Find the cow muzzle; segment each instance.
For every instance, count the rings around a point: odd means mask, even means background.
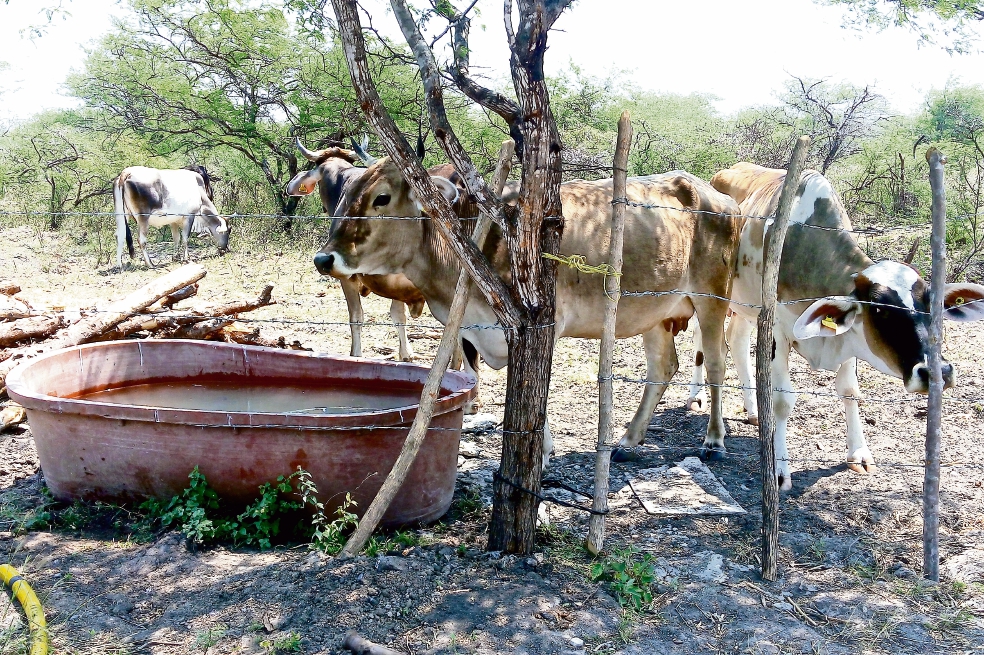
[[[911,374],[905,382],[906,390],[910,392],[921,393],[928,393],[930,382],[930,372],[927,363],[919,363],[913,367]],[[942,364],[942,376],[945,389],[955,386],[955,371],[953,366],[949,363],[944,361]]]
[[[319,252],[314,257],[314,264],[319,273],[327,276],[332,274],[334,263],[334,255],[329,253]]]

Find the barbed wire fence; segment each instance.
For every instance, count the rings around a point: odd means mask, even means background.
[[[238,322],[249,324],[305,325],[315,327],[413,327],[441,331],[444,327],[438,323],[369,321],[335,321],[237,317]],[[855,228],[849,225],[833,226],[795,223],[793,229],[805,229],[848,233],[853,235],[873,237],[896,233],[926,232],[932,227],[928,225],[905,225]],[[768,305],[739,302],[723,296],[698,291],[675,289],[657,290],[636,289],[614,291],[615,297],[658,297],[675,295],[714,298],[761,312]],[[938,451],[934,457],[930,452],[923,461],[880,461],[878,466],[923,469],[931,475],[935,466],[938,480],[938,468],[984,470],[984,464],[959,460],[940,462]],[[716,387],[742,391],[768,389],[773,393],[786,393],[844,400],[859,400],[855,396],[801,389],[770,388],[772,384],[754,385],[716,384],[705,382],[695,386],[706,388]],[[631,201],[624,195],[616,195],[612,201],[613,207],[621,206],[693,215],[713,215],[730,218],[729,214],[669,205]],[[598,382],[600,386],[617,381],[627,384],[673,386],[693,388],[695,384],[653,380],[616,374],[609,368],[607,372],[599,370]],[[0,217],[19,217],[24,218],[60,216],[115,217],[116,212],[45,212],[0,210]],[[237,219],[285,219],[320,222],[327,226],[332,218],[325,215],[287,215],[270,213],[227,215]],[[937,395],[931,392],[929,401],[952,406],[961,404],[973,406],[975,411],[984,403],[984,398],[970,397],[943,397],[941,391]],[[792,463],[834,465],[844,464],[844,460],[812,457],[787,457],[780,460]],[[760,458],[763,471],[763,485],[770,476],[764,474],[766,470],[775,471],[775,459],[749,453],[729,453],[729,457]],[[865,398],[864,402],[903,404],[922,403],[922,399],[911,396],[900,396],[893,398]],[[776,306],[786,306],[831,299],[835,296],[823,296],[776,301]],[[469,324],[461,327],[462,331],[515,329],[497,324]],[[387,216],[370,216],[363,219],[393,221],[426,221],[429,217]],[[693,447],[653,446],[655,453],[693,452]],[[742,215],[742,219],[766,221],[767,227],[773,225],[777,217],[761,215]],[[606,440],[599,439],[599,453],[610,452],[615,445],[609,433]],[[586,272],[603,273],[606,282],[604,292],[611,295],[607,280],[619,277],[605,270],[591,270]],[[167,317],[173,314],[166,312],[139,312],[132,316]],[[923,505],[933,507],[932,485],[928,485]],[[592,518],[604,517],[604,510],[596,501]],[[930,553],[927,557],[926,573],[930,578],[934,576]],[[358,429],[395,430],[394,426],[367,426]],[[857,300],[857,304],[892,307],[884,303]],[[604,489],[607,495],[608,483],[603,484],[596,478],[595,489]],[[763,517],[776,514],[776,508],[763,508]],[[626,168],[627,164],[616,161],[614,167],[616,173]],[[86,308],[79,311],[84,314],[97,313],[103,310]],[[183,217],[185,215],[154,213],[158,217]],[[913,310],[915,314],[932,315],[933,311]],[[774,554],[763,558],[763,565],[770,558],[774,562],[778,556]],[[938,549],[937,545],[935,578],[938,579]],[[770,490],[763,490],[763,499],[773,494]],[[224,317],[202,315],[199,320]],[[938,526],[938,491],[935,522]],[[952,217],[958,220],[972,215],[968,214]],[[967,306],[984,300],[980,299],[968,301]],[[939,351],[939,339],[932,346]],[[495,430],[490,434],[502,434],[502,430]],[[934,265],[937,260],[937,253],[934,247]],[[451,429],[433,427],[433,431]],[[573,263],[570,255],[565,263]],[[771,438],[762,441],[771,443]]]

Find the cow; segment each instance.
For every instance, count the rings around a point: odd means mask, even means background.
[[[221,254],[227,251],[230,233],[227,219],[219,215],[212,202],[210,181],[202,166],[194,169],[157,169],[134,165],[123,170],[113,183],[114,211],[116,219],[117,263],[122,271],[122,255],[125,242],[132,259],[135,255],[128,218],[136,219],[138,227],[138,240],[146,265],[151,268],[155,266],[146,249],[148,227],[170,226],[175,248],[175,259],[188,260],[188,239],[193,231],[200,233],[208,232]]]
[[[403,361],[412,361],[414,356],[406,334],[406,309],[412,318],[420,318],[425,304],[425,298],[403,274],[355,275],[338,277],[348,309],[352,340],[350,355],[361,358],[361,331],[363,316],[361,298],[371,293],[391,299],[390,316],[397,329],[399,340],[399,358]],[[357,160],[370,165],[377,161],[365,152],[366,142],[360,144],[352,143],[353,151],[335,146],[314,152],[304,147],[299,137],[295,137],[296,146],[303,156],[316,165],[309,170],[300,172],[287,184],[286,193],[292,196],[309,196],[317,186],[325,213],[333,217],[343,195],[367,169],[354,166]],[[464,346],[466,369],[474,373],[477,355],[470,344]],[[431,170],[436,174],[450,175],[457,179],[449,165],[442,165]],[[461,211],[474,215],[477,209],[472,206],[461,206]]]
[[[874,458],[865,440],[859,408],[861,396],[857,378],[857,359],[862,359],[882,373],[901,379],[907,392],[928,393],[929,378],[929,285],[911,265],[890,260],[872,261],[853,238],[849,216],[830,182],[816,170],[805,170],[800,177],[780,262],[776,316],[772,364],[774,394],[776,473],[781,490],[793,488],[786,437],[788,420],[796,399],[789,371],[789,354],[793,348],[816,370],[836,371],[835,389],[843,401],[847,424],[847,467],[859,473],[875,472]],[[758,423],[749,350],[753,324],[761,301],[764,237],[772,222],[754,217],[773,216],[787,172],[742,162],[712,176],[711,186],[735,199],[746,219],[741,235],[732,294],[732,318],[726,334],[743,391],[745,408],[751,423]],[[976,321],[984,317],[984,285],[973,284],[946,284],[944,317],[957,321]],[[946,388],[955,384],[954,368],[944,361],[942,372]],[[718,457],[725,452],[723,441],[704,444]],[[699,366],[695,366],[693,383],[700,383]]]
[[[626,195],[630,201],[720,213],[691,216],[674,211],[633,206],[626,207],[623,288],[659,291],[680,290],[679,294],[621,298],[616,325],[617,339],[642,335],[647,357],[647,384],[641,402],[621,442],[627,445],[642,443],[654,409],[675,372],[678,367],[674,337],[695,314],[704,328],[705,363],[710,380],[724,382],[724,322],[729,301],[685,292],[696,291],[729,296],[740,225],[735,201],[696,177],[679,171],[661,175],[629,178]],[[324,275],[382,274],[404,273],[424,295],[435,318],[446,323],[460,266],[431,220],[389,222],[362,218],[380,215],[422,215],[422,209],[395,165],[386,157],[375,163],[345,195],[336,213],[350,218],[334,221],[326,244],[313,259],[317,270]],[[613,187],[611,179],[591,182],[577,179],[560,186],[565,223],[561,252],[584,255],[589,262],[607,261]],[[562,267],[557,274],[555,337],[601,338],[605,302],[604,277]],[[489,366],[500,370],[507,362],[507,343],[503,330],[474,328],[462,330]],[[508,256],[500,227],[493,224],[482,250],[508,284]],[[473,298],[466,307],[464,323],[492,327],[498,319],[483,298]],[[723,440],[724,430],[720,388],[712,388],[708,434],[712,440]],[[446,177],[432,174],[431,179],[451,203],[458,199],[458,187]],[[549,426],[544,424],[544,466],[553,447]]]

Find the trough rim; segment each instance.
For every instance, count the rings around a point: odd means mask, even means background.
[[[231,374],[248,377],[249,353],[282,357],[342,361],[400,371],[415,370],[418,374],[408,379],[406,375],[380,378],[422,386],[430,368],[420,364],[363,358],[319,352],[299,351],[240,344],[176,339],[153,340],[115,340],[69,347],[46,353],[17,365],[7,376],[6,384],[9,397],[30,411],[97,417],[115,420],[163,423],[222,428],[268,428],[305,430],[370,429],[374,426],[385,427],[405,426],[414,420],[420,402],[400,407],[343,414],[302,414],[259,412],[243,412],[185,409],[109,403],[48,395],[33,389],[26,379],[33,367],[42,365],[45,361],[77,352],[81,363],[85,361],[85,351],[125,348],[172,348],[179,344],[182,348],[237,351],[244,353],[243,372]],[[477,379],[468,373],[448,370],[442,379],[440,396],[435,406],[434,417],[457,410],[477,395]],[[374,379],[365,379],[370,385]]]

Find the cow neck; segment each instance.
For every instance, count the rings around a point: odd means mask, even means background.
[[[407,269],[407,275],[428,300],[429,303],[437,303],[446,308],[451,305],[458,275],[461,269],[457,256],[442,236],[434,220],[422,220],[421,225],[423,236],[420,249],[415,252]],[[499,227],[493,223],[486,243],[498,243]],[[462,219],[462,229],[470,235],[475,223],[475,219]]]
[[[780,266],[779,295],[780,300],[791,300],[803,298],[817,298],[832,295],[848,295],[855,290],[854,276],[873,264],[872,260],[864,253],[850,232],[835,230],[823,230],[810,227],[811,221],[806,224],[791,224],[787,233]]]

